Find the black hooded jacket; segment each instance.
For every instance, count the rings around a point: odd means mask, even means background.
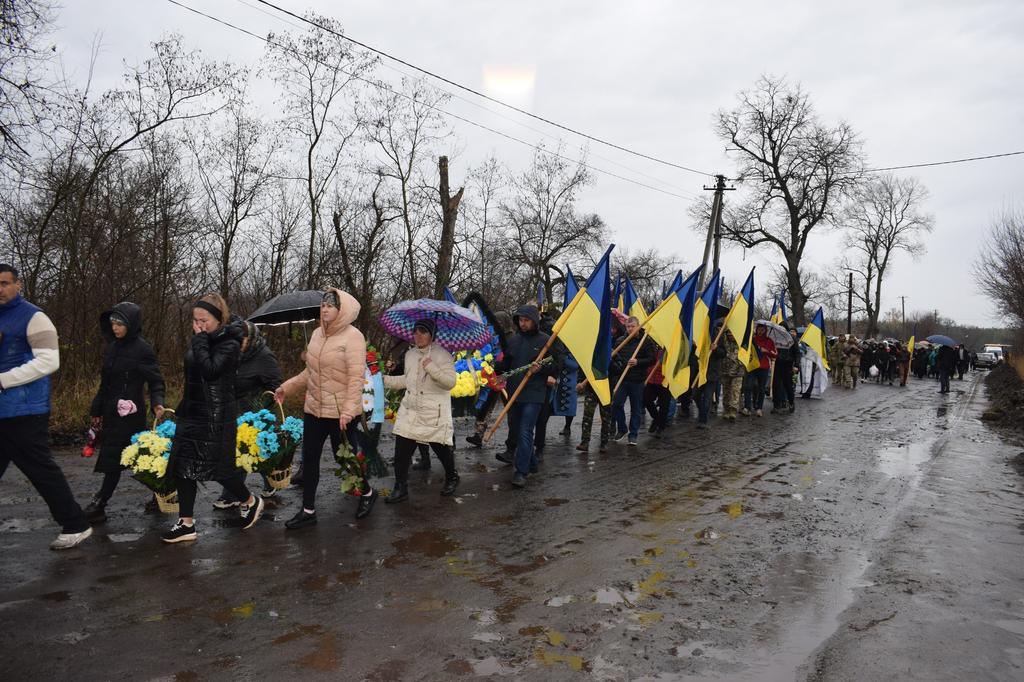
[[[281,369],[275,355],[266,343],[265,339],[254,324],[245,322],[248,341],[245,350],[241,352],[240,363],[237,370],[235,384],[238,414],[272,404],[273,400],[263,394],[267,391],[275,391],[283,381]]]
[[[527,333],[519,331],[508,338],[503,360],[497,367],[498,372],[505,372],[531,364],[546,344],[550,336],[539,331],[540,319],[539,312],[535,306],[528,305],[520,307],[513,319],[514,326],[518,331],[518,318],[525,317],[534,321],[534,330]],[[562,353],[561,344],[555,344],[549,351],[555,361],[551,364],[547,365],[539,372],[531,376],[527,384],[516,400],[522,403],[543,403],[547,398],[547,377],[557,377],[560,368]],[[526,375],[522,373],[508,381],[507,392],[511,396]]]
[[[142,318],[140,307],[134,303],[122,302],[100,315],[100,329],[107,342],[103,354],[100,385],[91,405],[90,416],[103,418],[102,435],[95,470],[103,473],[119,471],[121,451],[130,443],[131,436],[150,427],[144,389],[148,383],[151,405],[164,405],[165,385],[153,349],[141,336]],[[114,312],[127,321],[128,334],[122,339],[115,339],[109,319]],[[135,403],[137,412],[121,417],[117,410],[118,400],[128,400]]]
[[[194,335],[184,361],[185,384],[183,398],[176,411],[178,422],[168,469],[168,475],[198,481],[227,479],[235,474],[236,425],[237,411],[235,382],[240,359],[240,343],[244,334],[242,321],[233,321],[210,334],[204,332]]]

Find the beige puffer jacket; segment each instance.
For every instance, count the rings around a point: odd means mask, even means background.
[[[338,418],[344,416],[351,420],[362,413],[362,393],[366,363],[366,343],[363,334],[352,325],[362,307],[352,295],[338,289],[331,289],[338,295],[341,306],[339,315],[329,327],[323,323],[313,332],[306,350],[306,370],[282,383],[286,396],[305,391],[304,411],[314,416],[326,418]]]
[[[420,442],[453,445],[453,428],[450,391],[456,384],[457,376],[452,355],[436,344],[432,344],[425,349],[411,347],[404,356],[404,375],[384,376],[385,388],[406,390],[397,415],[393,434]],[[425,369],[422,365],[422,360],[429,355],[431,362]]]

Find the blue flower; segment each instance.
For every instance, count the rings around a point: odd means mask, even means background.
[[[302,439],[303,432],[303,421],[295,417],[287,416],[281,428],[296,442]]]
[[[467,361],[463,359],[456,362],[454,366],[455,371],[460,373],[468,370],[468,365]]]
[[[260,455],[261,459],[268,459],[271,454],[278,452],[279,448],[279,444],[277,434],[271,431],[262,431],[257,437],[257,444],[260,449]]]
[[[157,426],[156,431],[157,434],[162,437],[172,439],[176,433],[176,426],[175,422],[169,421],[165,421]]]
[[[139,439],[140,433],[135,433],[137,434],[132,435],[130,441],[131,444],[135,444],[137,443]]]
[[[482,366],[482,362],[479,360],[474,358],[472,361],[472,365],[473,369],[477,371],[481,370]]]
[[[485,355],[491,353],[492,353],[492,344],[488,343],[480,349],[482,354]]]

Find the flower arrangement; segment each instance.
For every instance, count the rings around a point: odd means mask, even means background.
[[[335,459],[339,466],[335,473],[341,480],[341,489],[342,493],[360,497],[362,493],[362,489],[366,474],[367,466],[365,454],[353,451],[347,439],[343,434],[342,442],[335,454]]]
[[[451,392],[452,398],[461,398],[475,396],[484,387],[491,387],[497,375],[494,371],[493,364],[495,360],[491,345],[489,344],[476,351],[460,351],[455,354],[455,363],[454,367],[457,374],[457,381]]]
[[[130,469],[134,478],[142,483],[155,493],[162,494],[171,493],[175,488],[174,481],[166,476],[167,468],[172,442],[176,429],[175,422],[165,421],[150,430],[134,434],[129,445],[122,450],[121,465]]]
[[[267,474],[274,471],[289,468],[293,457],[303,433],[303,421],[293,417],[284,417],[282,411],[282,421],[268,409],[246,412],[237,418],[236,445],[236,465],[249,473],[258,472]]]

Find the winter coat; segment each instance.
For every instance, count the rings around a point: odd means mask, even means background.
[[[632,368],[626,365],[643,338],[643,333],[639,333],[627,342],[612,359],[611,374],[617,378],[625,372],[624,382],[643,383],[646,378],[655,357],[653,341],[649,343],[645,341],[635,356],[636,363]]]
[[[363,334],[352,325],[359,313],[361,306],[353,296],[338,289],[332,289],[338,296],[341,306],[338,317],[328,326],[321,320],[320,326],[313,332],[306,350],[306,370],[282,383],[286,396],[305,391],[304,411],[316,417],[337,419],[343,416],[350,420],[362,414],[362,395],[366,365],[366,343]]]
[[[849,340],[844,347],[843,352],[844,363],[846,367],[859,368],[862,351],[858,343],[854,340]]]
[[[720,371],[721,376],[730,378],[743,377],[746,371],[745,367],[738,357],[739,347],[732,334],[728,330],[723,333],[719,342],[719,348],[724,349],[725,354],[721,362]]]
[[[955,371],[957,360],[957,353],[955,349],[945,346],[941,346],[938,351],[936,366],[940,371],[944,371],[951,372]]]
[[[775,344],[767,335],[761,336],[754,335],[753,342],[757,349],[760,361],[759,369],[770,369],[770,360],[777,358],[778,353]]]
[[[433,342],[425,350],[413,347],[406,352],[404,360],[404,373],[400,375],[387,375],[383,377],[385,389],[405,390],[395,421],[394,434],[420,442],[453,445],[453,427],[450,392],[457,382],[457,376],[451,354]],[[428,356],[432,361],[425,369],[422,365],[422,360]]]
[[[240,363],[237,370],[235,383],[237,410],[239,414],[273,403],[272,397],[263,395],[267,391],[275,391],[282,384],[282,373],[276,357],[255,325],[248,323],[248,341],[245,350],[241,352]]]
[[[723,343],[719,343],[711,352],[708,364],[707,381],[710,385],[719,382],[723,374],[723,365],[727,356],[727,349]]]
[[[192,336],[190,349],[186,352],[184,366],[185,381],[183,399],[176,409],[177,425],[168,467],[168,475],[195,481],[223,480],[232,476],[236,470],[235,463],[237,410],[235,384],[240,352],[240,342],[243,335],[241,322],[234,322],[223,326],[211,334],[204,332]]]
[[[122,302],[100,315],[100,331],[108,341],[103,353],[100,385],[92,402],[90,413],[92,417],[102,417],[103,425],[99,451],[94,470],[103,473],[121,471],[121,451],[130,444],[131,435],[150,428],[143,387],[148,384],[152,406],[164,405],[165,385],[152,346],[140,336],[142,329],[141,309],[134,303]],[[115,311],[128,322],[127,333],[123,339],[115,339],[110,324],[110,316]],[[118,400],[129,400],[135,403],[137,411],[123,417],[118,415]]]
[[[550,336],[539,331],[540,316],[535,306],[523,306],[518,310],[514,320],[518,326],[517,317],[527,317],[535,322],[535,329],[528,333],[518,332],[508,339],[503,360],[498,364],[497,371],[502,373],[531,364],[546,344]],[[561,352],[557,344],[550,350],[555,362],[545,366],[538,372],[530,376],[528,382],[516,400],[521,403],[544,403],[547,399],[547,377],[556,377],[559,370]],[[509,379],[506,388],[510,397],[527,375],[525,371]]]

